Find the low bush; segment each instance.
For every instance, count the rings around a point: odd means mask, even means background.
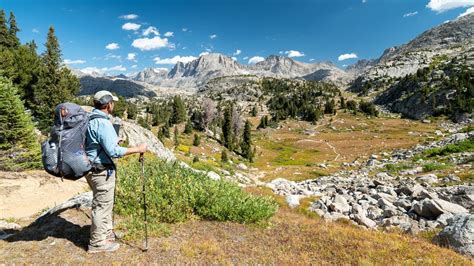
[[[145,174],[148,178],[146,189],[148,211],[147,215],[151,221],[170,223],[181,222],[194,218],[198,218],[221,221],[232,221],[242,223],[255,223],[264,222],[274,215],[277,209],[277,205],[272,198],[251,195],[245,192],[235,184],[224,180],[216,181],[212,180],[203,173],[198,173],[190,169],[182,167],[177,164],[166,163],[153,156],[146,156],[145,163]],[[134,224],[133,219],[138,221],[143,218],[142,197],[142,188],[141,167],[136,157],[128,159],[123,159],[118,170],[118,181],[115,210],[118,214],[132,220],[129,224]]]
[[[462,141],[455,144],[450,144],[446,146],[438,148],[429,149],[423,152],[424,155],[428,157],[440,156],[444,156],[449,154],[456,153],[474,151],[474,138],[470,138]]]

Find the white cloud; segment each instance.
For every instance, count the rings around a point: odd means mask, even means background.
[[[37,28],[33,28],[32,31],[34,33],[39,33],[39,30]]]
[[[136,61],[136,53],[128,53],[127,56],[127,60],[134,61]]]
[[[162,48],[167,47],[174,47],[174,45],[170,43],[169,43],[167,38],[161,38],[158,36],[153,37],[155,38],[142,38],[136,39],[132,42],[132,46],[139,49],[143,51],[153,50]]]
[[[315,60],[316,59],[312,58],[308,60],[311,61],[311,62]]]
[[[206,51],[207,52],[202,52],[198,55],[200,56],[207,55],[210,53]]]
[[[111,50],[115,50],[120,48],[120,46],[116,43],[111,43],[105,46],[107,47],[104,48]]]
[[[174,33],[172,32],[167,32],[163,35],[166,37],[173,37]]]
[[[97,73],[102,74],[106,72],[117,71],[126,71],[127,69],[121,65],[115,65],[117,66],[109,67],[98,68],[96,67],[88,67],[81,69],[79,70],[87,74],[92,74]]]
[[[432,10],[440,13],[448,10],[463,7],[467,7],[474,6],[474,0],[430,0],[430,2],[425,6]]]
[[[279,54],[283,54],[285,52],[283,51],[279,51]]]
[[[109,68],[104,68],[107,70],[105,70],[106,72],[111,71],[126,71],[127,69],[121,65],[119,65]]]
[[[246,60],[250,57],[246,56],[242,58],[244,59],[242,60]]]
[[[189,30],[186,28],[182,28],[183,33],[184,32],[187,32]]]
[[[237,61],[237,58],[235,57],[230,57],[235,61]]]
[[[158,29],[156,27],[150,26],[148,28],[143,31],[143,35],[146,36],[147,36],[152,33],[155,35],[160,35]]]
[[[216,34],[213,34],[209,36],[210,39],[214,39],[218,37],[217,36]]]
[[[474,12],[474,7],[470,7],[472,8],[468,8],[465,12],[460,14],[458,17],[459,18],[467,15]]]
[[[104,59],[104,60],[108,60],[113,59],[121,60],[121,56],[119,55],[115,55],[110,53],[106,55]]]
[[[135,31],[139,29],[141,26],[141,25],[134,23],[126,22],[128,23],[123,24],[122,27],[123,30],[131,30]]]
[[[289,55],[287,56],[291,58],[292,57],[301,57],[305,56],[304,53],[298,51],[292,50],[288,50],[290,51],[285,51],[285,54]]]
[[[235,56],[240,55],[242,51],[238,49],[232,54]]]
[[[178,62],[187,63],[196,59],[197,59],[196,57],[192,56],[181,56],[177,55],[172,58],[167,58],[161,59],[160,57],[156,57],[152,60],[154,60],[156,64],[175,64]]]
[[[414,16],[418,14],[418,11],[414,11],[416,12],[410,12],[403,15],[404,19],[406,17],[409,17]]]
[[[362,3],[366,3],[368,1],[366,0],[362,0]]]
[[[87,62],[84,60],[74,60],[66,59],[62,62],[65,62],[63,63],[69,65],[76,64],[83,64]]]
[[[137,19],[138,17],[138,15],[134,14],[126,14],[128,15],[123,15],[119,17],[119,18],[127,20]]]
[[[257,56],[253,56],[255,57],[250,58],[248,62],[249,64],[253,64],[266,60],[263,57]]]
[[[137,65],[135,64],[136,65],[133,65],[130,67],[134,69],[137,68]]]
[[[342,54],[338,57],[338,61],[341,61],[349,59],[353,59],[358,58],[357,54],[353,53],[347,53],[349,54],[345,53],[347,54]]]

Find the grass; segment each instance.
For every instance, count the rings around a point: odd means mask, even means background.
[[[424,151],[423,155],[427,157],[444,156],[455,153],[466,152],[473,152],[474,150],[474,138],[469,138],[471,139],[467,139],[455,144],[450,144],[446,146],[438,148],[429,149]]]
[[[413,166],[409,164],[386,164],[384,167],[386,171],[390,172],[391,173],[397,173],[397,172],[402,170],[411,169]]]
[[[145,173],[148,179],[146,188],[147,194],[148,218],[152,224],[157,224],[157,228],[149,228],[159,234],[165,230],[159,223],[171,223],[182,222],[193,219],[202,219],[222,221],[232,221],[242,223],[263,223],[273,216],[277,209],[277,205],[271,198],[251,195],[245,192],[235,184],[225,180],[215,181],[208,178],[205,174],[196,172],[190,169],[174,164],[166,163],[151,155],[145,158]],[[128,177],[120,179],[117,189],[115,211],[124,218],[124,227],[131,233],[138,231],[142,222],[143,213],[142,204],[142,189],[141,168],[137,158],[124,159],[119,165],[119,175]]]
[[[433,162],[422,165],[424,166],[423,167],[423,172],[428,172],[440,170],[444,170],[449,168],[453,166],[449,164],[448,164]]]

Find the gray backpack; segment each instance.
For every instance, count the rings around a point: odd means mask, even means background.
[[[55,109],[54,124],[51,131],[50,138],[42,143],[42,161],[44,169],[49,173],[55,176],[70,180],[77,180],[86,175],[91,169],[92,165],[87,156],[85,150],[85,145],[86,139],[85,135],[88,128],[88,124],[90,120],[101,117],[102,116],[91,116],[77,104],[69,103],[61,103]]]

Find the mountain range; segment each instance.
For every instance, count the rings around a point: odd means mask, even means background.
[[[367,82],[382,81],[387,81],[415,73],[418,69],[428,66],[434,57],[442,55],[452,58],[473,49],[474,14],[469,14],[454,21],[448,22],[426,31],[408,43],[400,46],[387,48],[378,59],[362,60],[342,70],[330,62],[306,63],[300,62],[288,57],[276,55],[270,55],[263,61],[250,65],[243,65],[229,57],[218,53],[207,54],[187,63],[178,62],[171,70],[160,68],[147,68],[140,72],[128,75],[111,76],[102,76],[97,73],[86,74],[74,69],[74,73],[80,78],[82,87],[81,94],[89,94],[100,89],[108,89],[126,97],[133,97],[138,95],[150,96],[166,92],[177,92],[196,93],[212,79],[231,76],[245,76],[268,77],[291,78],[331,82],[345,89],[358,93],[366,87]]]

